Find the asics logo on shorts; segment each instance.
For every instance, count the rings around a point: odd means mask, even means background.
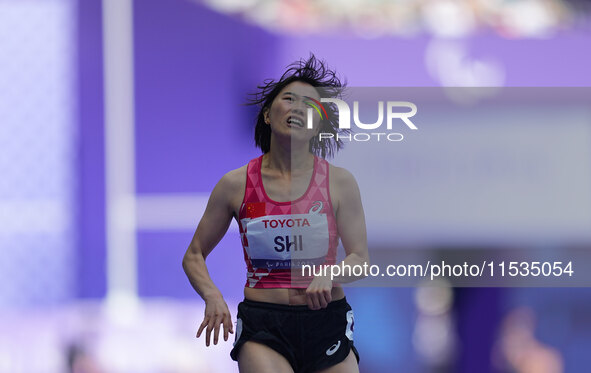
[[[328,349],[326,351],[326,355],[330,356],[334,354],[337,351],[341,344],[341,343],[340,339],[338,342],[333,345]]]

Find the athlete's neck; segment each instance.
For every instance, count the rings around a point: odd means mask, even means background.
[[[291,174],[292,172],[305,171],[313,168],[314,162],[314,156],[307,148],[297,151],[287,150],[281,147],[274,147],[272,145],[270,150],[263,158],[263,165],[272,169],[278,170],[281,174]]]

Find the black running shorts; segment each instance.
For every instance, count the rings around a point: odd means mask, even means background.
[[[295,306],[253,301],[246,299],[238,305],[238,313],[234,346],[231,352],[231,358],[237,362],[240,349],[245,342],[250,341],[261,343],[273,349],[286,358],[292,367],[295,373],[304,373],[324,369],[337,364],[344,360],[352,349],[359,362],[359,355],[353,343],[353,331],[354,323],[353,310],[344,298],[332,302],[325,308],[317,310],[310,310],[307,305],[299,305]]]

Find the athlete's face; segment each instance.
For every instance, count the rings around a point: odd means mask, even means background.
[[[302,82],[296,81],[284,87],[274,100],[271,105],[270,109],[265,112],[265,122],[271,126],[271,130],[274,135],[283,136],[290,136],[292,141],[303,142],[309,142],[311,138],[319,132],[319,124],[320,118],[316,110],[312,110],[313,114],[313,121],[312,129],[308,128],[308,108],[312,107],[307,103],[314,103],[313,100],[320,101],[319,95],[315,88],[309,84]]]

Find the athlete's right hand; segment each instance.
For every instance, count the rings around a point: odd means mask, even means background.
[[[228,341],[228,333],[234,333],[231,317],[228,307],[221,295],[206,300],[206,305],[204,319],[198,330],[196,337],[199,338],[204,329],[206,330],[206,337],[205,342],[206,346],[210,345],[211,332],[214,332],[213,342],[215,346],[218,342],[218,338],[220,329],[220,324],[223,324],[224,334],[224,341]]]

